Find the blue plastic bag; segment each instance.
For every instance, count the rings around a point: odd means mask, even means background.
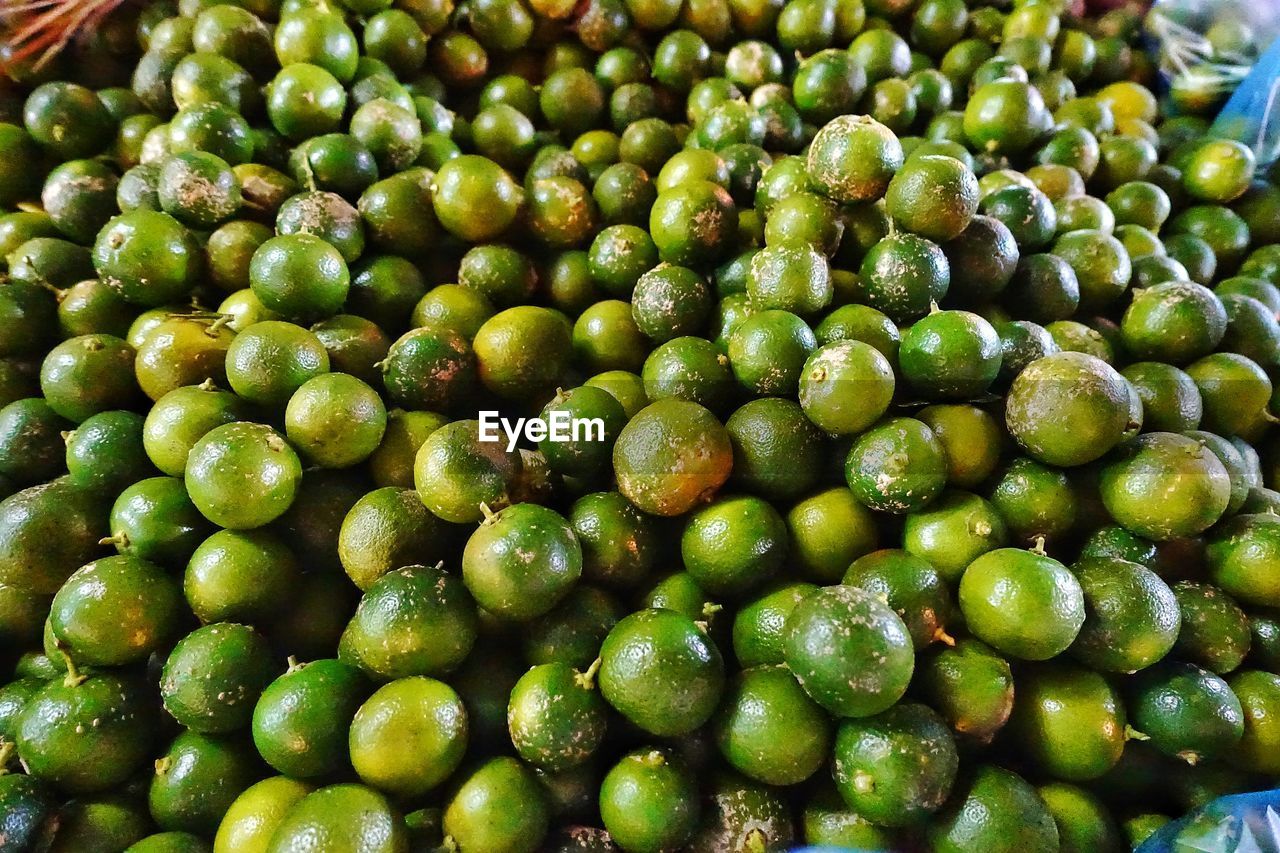
[[[1246,853],[1280,853],[1280,789],[1228,796],[1217,799],[1179,819],[1163,826],[1138,848],[1137,853]]]
[[[1275,39],[1249,73],[1239,84],[1212,125],[1213,135],[1236,139],[1251,147],[1260,165],[1268,165],[1280,157],[1280,39]]]
[[[1280,3],[1273,0],[1157,0],[1144,21],[1148,43],[1175,108],[1215,118],[1212,130],[1218,136],[1236,139],[1250,146],[1261,165],[1272,163],[1280,153],[1280,30]]]

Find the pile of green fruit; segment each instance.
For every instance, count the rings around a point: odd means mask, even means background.
[[[399,0],[156,0],[123,4],[47,62],[10,41],[0,56],[0,732],[0,852],[285,853],[776,851],[803,844],[942,853],[1107,853],[1131,848],[1172,817],[1225,793],[1274,787],[1280,777],[1280,400],[1280,188],[1240,142],[1210,137],[1207,116],[1162,102],[1134,10],[1080,21],[1051,0]]]

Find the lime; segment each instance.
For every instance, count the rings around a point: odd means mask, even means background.
[[[752,590],[780,570],[785,559],[788,537],[784,519],[766,502],[754,497],[723,497],[691,514],[681,539],[681,552],[684,566],[699,585],[714,595],[741,595]]]
[[[874,716],[841,722],[836,736],[832,774],[840,794],[851,809],[877,825],[902,826],[919,822],[943,805],[949,795],[957,773],[959,761],[953,736],[945,723],[934,711],[919,703],[903,703]]]
[[[293,778],[302,779],[322,777],[348,769],[348,734],[352,718],[372,688],[355,668],[334,659],[322,659],[294,666],[266,686],[253,709],[252,720],[252,738],[258,753],[271,767]]]
[[[1177,638],[1181,620],[1177,599],[1165,583],[1153,572],[1139,564],[1117,556],[1090,556],[1076,564],[1074,570],[1084,594],[1086,613],[1084,624],[1071,649],[1071,654],[1094,669],[1109,672],[1134,672],[1156,663],[1169,652]]]
[[[1065,352],[1047,356],[1029,364],[1012,383],[1006,402],[1006,423],[1011,434],[1028,453],[1039,461],[1058,466],[1081,465],[1101,457],[1119,441],[1129,423],[1129,391],[1122,377],[1111,367],[1096,357],[1080,353]]]
[[[388,572],[370,585],[342,634],[338,649],[340,659],[356,666],[373,677],[386,680],[417,675],[440,676],[457,668],[468,655],[476,641],[477,621],[474,603],[461,580],[438,567],[410,566]]]
[[[880,536],[873,514],[859,502],[848,488],[834,487],[816,493],[796,503],[787,514],[786,521],[790,537],[789,557],[808,578],[817,582],[830,583],[840,580],[851,562],[876,548]]]
[[[890,418],[858,436],[851,447],[845,465],[845,475],[849,486],[858,500],[871,509],[884,512],[903,514],[923,508],[944,490],[947,474],[943,446],[924,422],[910,418]]]
[[[634,751],[622,757],[606,775],[600,786],[599,807],[604,826],[622,848],[640,851],[654,851],[679,847],[690,837],[696,827],[700,809],[694,776],[673,754],[660,749],[652,748]]]
[[[340,783],[321,788],[304,796],[281,819],[266,848],[267,853],[300,853],[315,843],[326,849],[367,851],[371,853],[397,853],[407,848],[407,833],[400,815],[383,795],[368,787],[353,783]]]
[[[1230,595],[1246,603],[1265,606],[1275,606],[1280,600],[1279,592],[1273,588],[1271,570],[1280,532],[1280,519],[1269,513],[1236,516],[1214,532],[1206,552],[1210,579]]]
[[[228,808],[218,828],[213,847],[214,853],[264,853],[272,835],[290,809],[313,790],[308,784],[281,776],[274,776],[251,785],[238,795]]]
[[[1059,838],[1052,814],[1031,785],[1011,771],[989,765],[983,765],[958,782],[949,806],[935,819],[928,831],[931,849],[940,853],[960,853],[967,850],[980,849],[994,853],[1046,853],[1059,849]]]
[[[945,580],[952,581],[959,579],[969,564],[979,556],[1005,545],[1008,537],[1006,525],[995,506],[977,495],[957,490],[946,492],[928,507],[909,514],[904,521],[902,537],[903,549],[929,562]]]
[[[1157,541],[1198,534],[1214,524],[1226,510],[1230,496],[1230,481],[1225,468],[1213,453],[1193,439],[1169,433],[1147,433],[1122,448],[1117,458],[1102,467],[1099,481],[1103,503],[1116,521],[1134,533]],[[1153,494],[1162,496],[1158,504],[1152,501]]]
[[[826,714],[805,692],[785,666],[773,665],[746,669],[728,684],[724,700],[713,724],[714,734],[722,754],[730,765],[751,778],[772,785],[791,785],[808,779],[826,761],[831,742],[830,723]]]
[[[664,399],[649,405],[634,416],[621,431],[614,446],[613,463],[621,493],[643,510],[657,515],[670,516],[682,514],[700,502],[710,499],[728,477],[733,465],[733,453],[727,430],[713,414],[698,404],[674,399]]]
[[[970,311],[938,311],[931,313],[910,326],[903,334],[899,356],[899,364],[903,374],[917,392],[929,398],[970,398],[982,395],[995,380],[1000,368],[1002,358],[1000,340],[990,323]]]
[[[1225,756],[1240,743],[1245,727],[1245,718],[1240,701],[1225,681],[1213,674],[1189,663],[1165,663],[1147,670],[1137,676],[1128,706],[1135,727],[1142,731],[1161,752],[1194,763],[1201,759]]]
[[[885,198],[886,208],[895,223],[911,232],[935,241],[948,241],[959,236],[966,229],[977,210],[979,195],[977,179],[969,167],[955,158],[939,155],[915,155],[896,171],[889,185]]]
[[[885,710],[903,695],[914,667],[912,640],[906,626],[893,610],[872,594],[852,586],[833,586],[819,589],[798,603],[786,620],[783,658],[807,693],[830,712],[839,716],[867,716]]]
[[[349,738],[351,763],[360,779],[372,787],[397,797],[417,797],[434,788],[450,776],[462,760],[467,744],[467,714],[460,698],[448,685],[427,677],[417,676],[389,682],[373,693],[356,712],[351,724]]]
[[[1277,731],[1274,715],[1280,698],[1280,678],[1273,673],[1257,670],[1242,670],[1232,676],[1228,684],[1239,700],[1244,714],[1244,734],[1232,757],[1233,763],[1251,772],[1272,773],[1276,767],[1275,746],[1280,735]]]
[[[723,662],[716,646],[692,620],[673,611],[662,609],[646,609],[632,614],[621,621],[610,631],[600,650],[601,662],[599,681],[601,695],[628,720],[650,733],[667,736],[688,733],[708,720],[719,702],[724,682]]]
[[[564,663],[549,663],[533,667],[523,675],[513,688],[507,714],[512,742],[521,758],[540,768],[552,771],[562,771],[579,765],[591,758],[604,736],[606,723],[605,704],[596,690],[591,673],[579,673]]]
[[[959,603],[967,625],[976,636],[1009,655],[1029,660],[1045,660],[1066,650],[1076,638],[1085,619],[1085,601],[1079,581],[1059,562],[1041,553],[1005,547],[979,556],[964,572],[959,587]]]
[[[1012,737],[1037,768],[1056,778],[1071,781],[1083,781],[1101,776],[1119,760],[1126,739],[1124,707],[1119,697],[1103,676],[1082,668],[1068,665],[1046,664],[1020,674],[1013,713],[1009,725]]]
[[[519,503],[488,515],[468,540],[462,558],[463,581],[480,606],[499,618],[524,621],[546,613],[562,598],[579,578],[582,570],[582,549],[569,523],[555,511],[533,503]]]
[[[821,192],[839,203],[873,201],[883,196],[894,176],[903,164],[902,148],[893,132],[868,116],[844,115],[829,122],[820,129],[810,145],[807,160],[809,175]]]
[[[443,815],[443,828],[448,838],[461,848],[529,853],[538,849],[547,831],[549,816],[546,801],[533,774],[515,759],[506,757],[488,759],[466,776],[447,803]]]
[[[192,501],[201,512],[214,523],[234,529],[247,529],[262,526],[283,514],[294,500],[301,477],[301,466],[294,452],[280,435],[268,426],[243,422],[235,422],[214,428],[194,444],[187,460],[185,479]]]

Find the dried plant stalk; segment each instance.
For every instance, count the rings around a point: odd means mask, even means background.
[[[90,31],[126,0],[15,0],[0,0],[0,22],[4,28],[3,42],[8,47],[8,61],[17,62],[35,58],[34,67],[39,69],[68,45],[78,34]]]

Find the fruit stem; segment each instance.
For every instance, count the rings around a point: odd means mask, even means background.
[[[8,773],[7,765],[12,757],[16,746],[11,741],[4,739],[0,739],[0,775],[4,775]]]
[[[171,756],[164,756],[155,760],[154,767],[156,775],[162,776],[166,774],[173,764],[173,760]]]
[[[287,674],[295,672],[303,668],[306,664],[299,661],[295,655],[289,655],[287,658]]]
[[[98,545],[111,545],[115,546],[119,549],[124,549],[129,547],[130,543],[129,537],[122,531],[120,532],[103,538],[98,541]]]
[[[661,750],[653,749],[643,755],[637,756],[636,760],[646,767],[654,768],[664,766],[666,762],[665,757]]]
[[[63,681],[63,685],[67,687],[75,687],[80,685],[86,680],[87,676],[79,672],[70,656],[66,654],[62,647],[62,643],[55,643],[63,651],[63,655],[66,662],[66,674]]]
[[[317,188],[314,172],[311,166],[309,156],[304,156],[300,158],[300,163],[304,178],[304,184],[310,192],[315,192]]]
[[[479,509],[484,517],[481,524],[488,524],[493,523],[497,516],[485,501],[479,504]]]
[[[867,773],[860,771],[853,776],[853,786],[854,790],[861,794],[869,794],[875,791],[875,782],[874,777]]]
[[[1035,537],[1034,544],[1030,551],[1039,556],[1045,556],[1046,552],[1045,548],[1046,538],[1042,535]]]
[[[204,332],[208,337],[216,339],[220,330],[234,319],[234,315],[228,314],[220,314],[208,327]]]
[[[597,657],[584,672],[575,673],[575,681],[579,687],[585,690],[590,690],[594,688],[595,684],[595,678],[602,664],[602,658]]]
[[[1150,737],[1143,732],[1134,728],[1133,726],[1126,724],[1124,730],[1125,740],[1149,741]]]
[[[950,647],[954,647],[956,642],[953,636],[948,633],[943,627],[939,626],[935,631],[933,635],[933,641],[942,643]]]

